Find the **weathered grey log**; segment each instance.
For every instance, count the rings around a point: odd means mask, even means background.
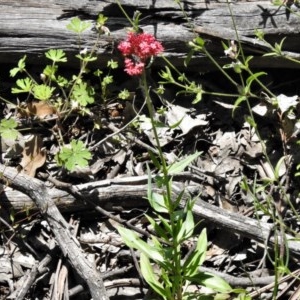
[[[70,54],[78,53],[78,48],[76,35],[67,30],[66,26],[72,17],[77,16],[94,24],[98,14],[102,13],[109,18],[107,25],[111,32],[111,36],[102,36],[98,50],[99,58],[94,65],[105,66],[108,58],[120,59],[120,55],[116,49],[116,43],[125,37],[127,28],[130,24],[118,7],[115,0],[100,1],[76,0],[72,1],[54,0],[29,0],[25,1],[11,0],[0,2],[0,62],[16,62],[22,55],[27,54],[30,61],[36,63],[42,63],[36,58],[44,58],[43,52],[51,48],[62,48]],[[262,29],[266,34],[267,41],[273,42],[279,42],[282,37],[287,36],[284,50],[292,52],[293,57],[299,57],[299,43],[300,17],[290,13],[283,7],[275,7],[267,0],[265,1],[234,1],[231,6],[239,36],[243,42],[248,53],[253,54],[258,59],[253,61],[253,65],[268,66],[288,66],[287,62],[277,59],[270,64],[270,58],[261,58],[261,54],[267,50],[266,45],[255,43],[254,34],[254,29]],[[122,0],[121,4],[131,17],[136,9],[142,13],[141,28],[145,31],[155,34],[163,43],[166,50],[165,55],[175,64],[182,65],[188,49],[187,43],[195,37],[179,7],[174,1]],[[188,1],[182,0],[182,5],[192,24],[196,26],[196,33],[206,37],[208,49],[222,61],[226,61],[220,39],[236,39],[232,18],[226,1]],[[82,47],[92,47],[96,39],[96,32],[93,28],[82,35]],[[194,68],[210,68],[211,64],[202,54],[198,54],[192,62]],[[163,60],[157,59],[156,64],[164,64]],[[294,10],[299,9],[293,5]]]
[[[81,193],[84,198],[95,205],[108,210],[117,210],[132,209],[148,205],[145,199],[147,192],[147,176],[136,176],[138,177],[119,178],[110,180],[106,180],[78,185],[73,187],[77,192]],[[220,208],[212,205],[198,198],[193,208],[194,215],[199,217],[208,221],[213,224],[230,232],[234,232],[263,243],[274,243],[271,233],[273,225],[243,216]],[[54,188],[48,189],[47,190],[51,199],[55,205],[64,209],[68,208],[72,211],[74,206],[82,211],[87,209],[91,210],[91,206],[84,203],[80,203],[67,193]],[[1,195],[0,199],[4,208],[9,202],[12,206],[16,198],[26,200],[27,204],[34,204],[30,199],[18,192],[10,190],[4,190]],[[300,255],[300,242],[296,241],[291,237],[286,236],[288,246],[290,251],[295,254]],[[182,188],[182,186],[174,185],[174,200]],[[26,191],[19,188],[14,184],[16,189],[26,193]],[[9,168],[8,176],[15,171]],[[4,177],[6,173],[4,168],[0,166],[0,171],[4,170]],[[185,205],[186,201],[182,200],[181,206]],[[285,242],[279,238],[279,243]],[[23,178],[18,178],[20,182]],[[11,181],[11,176],[8,177]]]

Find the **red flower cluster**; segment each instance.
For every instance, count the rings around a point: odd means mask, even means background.
[[[118,47],[118,48],[124,56],[130,56],[130,58],[125,58],[125,70],[130,76],[136,75],[140,75],[143,71],[147,59],[164,51],[164,49],[160,42],[158,42],[152,34],[143,33],[139,34],[133,33],[134,32],[129,32],[126,40],[121,42]]]

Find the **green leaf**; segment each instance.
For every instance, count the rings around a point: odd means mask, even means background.
[[[245,121],[250,124],[251,127],[256,128],[257,126],[257,125],[254,119],[250,116],[245,116]]]
[[[11,70],[10,71],[10,76],[13,77],[18,73],[20,72],[20,73],[24,71],[25,71],[26,64],[25,66],[26,55],[24,55],[23,58],[21,58],[18,62],[18,67],[14,68]]]
[[[181,243],[191,237],[193,233],[195,227],[193,213],[191,209],[188,209],[187,213],[186,214],[185,219],[183,223],[177,236],[177,239],[178,243]]]
[[[164,227],[164,229],[166,232],[167,233],[170,235],[172,235],[172,228],[170,224],[169,220],[166,219],[159,215],[158,216],[158,217]]]
[[[144,216],[147,218],[149,222],[152,226],[155,232],[159,237],[164,239],[167,240],[168,240],[168,232],[166,232],[166,230],[161,226],[151,217],[147,215]]]
[[[161,170],[162,167],[159,161],[156,156],[152,151],[148,151],[148,153],[152,162],[157,170]],[[148,171],[148,175],[150,171],[150,170],[149,168]],[[151,178],[152,180],[152,177]]]
[[[198,273],[199,271],[199,267],[201,266],[204,261],[206,257],[207,241],[206,229],[203,229],[198,239],[196,248],[192,254],[188,257],[183,266],[183,274],[186,276],[192,276]]]
[[[252,300],[251,296],[248,296],[245,291],[243,292],[235,292],[238,294],[239,295],[232,300]],[[235,290],[233,291],[234,293],[235,291]]]
[[[255,57],[251,56],[247,56],[249,57],[246,57],[244,64],[244,69],[248,69],[249,67],[249,65],[250,61]]]
[[[265,75],[267,75],[267,73],[265,72],[260,72],[253,74],[247,78],[246,82],[247,86],[249,86],[254,82],[252,81],[256,81],[258,77]]]
[[[200,152],[195,152],[194,154],[190,155],[183,159],[177,162],[176,162],[170,166],[169,165],[168,172],[170,174],[177,174],[181,172],[194,160],[202,153]]]
[[[55,65],[48,65],[44,68],[43,73],[43,74],[50,78],[51,80],[55,80],[55,75],[57,71],[58,67]]]
[[[274,177],[274,179],[278,181],[280,178],[282,171],[281,172],[282,167],[282,163],[284,163],[285,165],[286,156],[282,156],[277,163],[275,167],[274,174],[275,179]],[[284,168],[285,170],[285,167]]]
[[[152,178],[150,170],[148,164],[147,166],[148,172],[148,176],[147,195],[147,199],[152,208],[157,212],[163,213],[167,213],[168,211],[167,206],[166,208],[165,201],[163,195],[153,192],[152,185]]]
[[[140,264],[141,272],[143,276],[146,281],[154,291],[158,294],[164,299],[168,299],[167,296],[166,291],[163,285],[158,281],[157,277],[154,272],[152,266],[151,266],[149,258],[142,252],[141,255]]]
[[[56,79],[57,84],[61,87],[65,87],[68,83],[68,80],[64,77],[59,75]]]
[[[195,49],[191,49],[184,60],[184,66],[187,67],[191,60],[193,56],[195,51],[193,50]]]
[[[234,116],[235,111],[239,106],[242,102],[246,101],[247,97],[243,95],[241,97],[240,95],[236,101],[235,100],[234,106],[232,112],[232,116]]]
[[[91,22],[87,21],[82,21],[77,17],[73,17],[75,18],[72,18],[69,24],[67,24],[66,28],[71,31],[72,31],[77,34],[81,34],[82,33],[91,27]]]
[[[107,67],[113,69],[119,68],[118,67],[118,62],[111,59],[111,61],[110,59],[107,63]]]
[[[178,195],[176,198],[176,201],[175,199],[173,207],[178,207],[180,203],[185,192],[184,188]]]
[[[167,82],[165,83],[174,83],[176,82],[173,77],[171,72],[170,68],[166,66],[165,69],[165,71],[161,71],[160,76],[161,77]]]
[[[258,40],[263,41],[264,39],[264,34],[263,30],[259,29],[255,29],[255,35]]]
[[[31,79],[27,77],[28,78],[22,79],[18,79],[16,82],[16,86],[17,84],[18,88],[12,88],[12,92],[13,94],[22,93],[27,93],[31,92],[33,85],[33,83]]]
[[[67,62],[67,59],[65,55],[66,55],[64,51],[60,49],[51,49],[45,53],[45,56],[49,59],[53,61],[54,63],[61,62]]]
[[[76,57],[81,60],[85,62],[91,62],[97,60],[97,57],[91,54],[91,53],[87,53],[83,55],[79,54],[74,57]]]
[[[103,77],[103,79],[101,83],[101,86],[104,87],[105,87],[110,84],[113,83],[113,76],[111,75],[105,75],[107,76]]]
[[[148,200],[151,206],[156,212],[163,213],[168,213],[168,210],[165,204],[165,201],[164,196],[155,192],[151,192],[151,195],[149,199],[148,197]]]
[[[46,101],[50,99],[51,99],[53,93],[55,89],[54,87],[51,87],[47,85],[43,84],[39,85],[35,85],[32,90],[34,97],[39,100]]]
[[[285,36],[278,45],[278,43],[275,43],[275,51],[280,57],[282,54],[282,50],[283,44],[286,38]]]
[[[243,66],[240,62],[234,63],[236,62],[232,63],[233,70],[238,74],[242,73]]]
[[[125,100],[129,98],[130,97],[130,93],[127,89],[123,89],[120,93],[119,91],[118,98],[119,98],[123,100]]]
[[[195,104],[199,103],[202,99],[203,91],[201,88],[196,94],[196,96],[194,100],[193,99],[192,104]]]
[[[19,134],[19,132],[15,129],[18,125],[16,121],[13,119],[2,119],[0,123],[0,134],[3,139],[5,139],[16,140]]]
[[[97,18],[97,21],[96,21],[99,26],[101,26],[105,25],[105,24],[108,19],[109,18],[103,15],[104,14],[99,14]]]
[[[199,272],[193,276],[186,278],[190,281],[196,283],[200,285],[203,285],[211,289],[215,292],[224,293],[229,293],[233,290],[232,289],[228,283],[225,280],[218,276],[205,272]]]
[[[104,72],[99,69],[98,69],[94,71],[93,74],[98,77],[100,78],[103,73]]]
[[[79,104],[80,105],[84,107],[88,105],[88,104],[92,104],[94,101],[93,95],[95,94],[94,89],[83,82],[77,83],[74,87],[72,95],[74,101],[78,102]]]
[[[56,159],[59,165],[63,165],[67,170],[72,171],[78,166],[81,167],[86,167],[88,164],[88,160],[92,159],[91,158],[91,154],[82,141],[80,141],[72,140],[69,146],[66,146],[62,148],[60,152],[56,155]]]
[[[197,50],[202,50],[205,45],[205,43],[204,39],[200,38],[202,37],[198,37],[194,39],[193,42],[197,45],[199,49]]]
[[[162,262],[165,260],[164,259],[161,253],[159,252],[158,247],[154,247],[145,242],[133,231],[123,227],[118,227],[117,229],[123,240],[128,247],[136,249],[140,251],[156,262]]]
[[[188,81],[187,77],[186,77],[185,73],[181,73],[178,78],[178,81],[183,82]]]

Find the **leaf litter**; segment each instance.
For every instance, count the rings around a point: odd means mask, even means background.
[[[52,107],[33,102],[24,105],[23,113],[11,114],[11,119],[18,123],[18,128],[24,128],[24,133],[12,143],[2,138],[2,160],[8,165],[21,169],[25,174],[45,181],[50,190],[62,188],[63,184],[70,184],[75,188],[87,184],[87,191],[93,198],[93,191],[98,185],[110,186],[113,194],[114,182],[119,183],[119,200],[131,187],[133,196],[117,202],[112,202],[106,216],[98,213],[90,203],[69,204],[62,199],[57,202],[59,207],[64,209],[64,218],[69,222],[76,240],[86,255],[104,275],[107,288],[112,299],[147,299],[147,289],[140,277],[137,262],[139,253],[125,247],[116,229],[118,223],[115,218],[126,220],[136,228],[151,233],[152,229],[143,216],[145,212],[151,213],[138,191],[139,186],[147,184],[141,179],[147,175],[147,164],[151,166],[148,150],[156,146],[147,114],[142,114],[128,127],[123,127],[133,119],[132,111],[127,115],[123,100],[117,100],[108,108],[95,106],[91,108],[100,120],[100,127],[93,126],[93,121],[87,116],[75,117],[71,115],[61,124],[57,122],[58,116]],[[273,224],[272,214],[276,206],[267,201],[273,189],[279,186],[271,182],[274,177],[273,170],[264,155],[264,149],[255,131],[247,121],[231,117],[232,106],[219,100],[204,99],[194,107],[181,106],[180,101],[168,102],[163,112],[156,112],[159,138],[168,161],[173,163],[180,157],[200,151],[202,155],[192,162],[189,168],[182,175],[181,184],[187,188],[197,188],[195,196],[228,212]],[[58,298],[69,293],[75,299],[89,299],[89,294],[77,279],[76,274],[57,247],[52,233],[32,204],[25,201],[20,210],[3,205],[0,216],[13,225],[10,232],[2,232],[0,272],[1,293],[15,300],[29,273],[42,265],[44,259],[49,258],[45,266],[49,272],[40,271],[26,291],[29,298],[53,299],[56,290]],[[221,275],[237,287],[243,287],[252,292],[265,285],[267,278],[271,284],[274,272],[268,253],[272,253],[272,248],[235,232],[234,228],[226,231],[215,224],[213,220],[207,219],[202,224],[208,228],[209,245],[204,267]],[[93,152],[88,167],[77,166],[75,170],[70,172],[55,162],[56,153],[53,136],[59,125],[66,140],[79,139]],[[253,108],[253,112],[262,117],[263,137],[274,166],[282,155],[279,136],[274,132],[273,118],[276,111],[268,101],[262,101]],[[288,195],[295,204],[299,204],[299,185],[297,179],[291,178],[289,165],[297,157],[294,149],[278,166],[279,179],[284,183],[290,179]],[[299,234],[299,221],[292,209],[284,205],[280,208],[285,210],[284,223],[294,234]],[[281,95],[277,99],[282,114],[299,105],[298,97]],[[297,135],[297,122],[287,113],[286,119],[292,120],[287,130],[291,138]],[[195,246],[196,239],[190,238],[190,244],[181,245],[187,251]],[[294,272],[300,265],[292,259],[288,266]],[[272,294],[272,288],[263,293],[266,300]],[[132,178],[141,178],[140,182],[134,183],[132,188]],[[246,109],[241,108],[238,114],[247,115]],[[286,285],[282,284],[278,288],[283,291]],[[2,186],[2,194],[9,190]],[[296,146],[291,140],[290,147]],[[149,236],[145,236],[145,241],[149,241]]]

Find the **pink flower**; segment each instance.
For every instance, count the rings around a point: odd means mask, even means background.
[[[142,74],[145,64],[142,62],[135,62],[131,59],[127,58],[125,58],[125,70],[129,75],[134,76],[134,75],[138,75]]]
[[[133,59],[125,58],[125,71],[130,75],[140,75],[143,71],[145,64],[146,60],[152,56],[158,55],[160,53],[164,51],[164,49],[161,43],[157,41],[155,37],[151,34],[143,33],[139,34],[131,32],[129,32],[126,40],[121,42],[118,47],[118,48],[124,56],[131,56]]]

